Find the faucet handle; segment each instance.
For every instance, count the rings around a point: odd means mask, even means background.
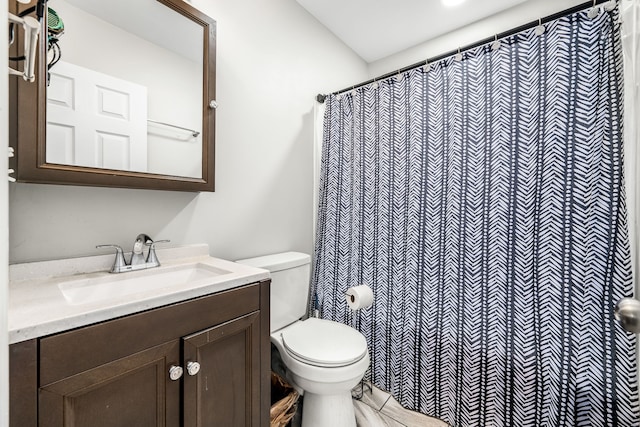
[[[159,261],[157,256],[156,255],[156,243],[168,243],[172,240],[157,240],[154,242],[146,243],[147,246],[149,246],[149,252],[147,255],[147,264],[154,264],[159,266],[160,265],[160,261]]]
[[[150,246],[148,253],[146,262],[148,263],[152,263],[158,266],[160,265],[160,263],[156,255],[155,249],[155,245],[159,243],[167,243],[171,241],[167,239],[163,240],[152,241],[148,243],[144,243],[148,246]]]
[[[110,271],[112,273],[117,273],[121,271],[127,265],[124,258],[124,254],[122,249],[119,245],[111,244],[105,244],[101,245],[97,245],[95,249],[102,248],[114,248],[116,251],[116,256],[112,267]]]

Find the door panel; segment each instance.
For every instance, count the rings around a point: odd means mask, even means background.
[[[132,355],[53,383],[40,389],[40,408],[39,415],[41,427],[125,427],[129,426],[152,427],[180,427],[180,382],[169,380],[168,372],[170,365],[179,363],[180,340],[170,342]]]
[[[260,344],[259,340],[260,324],[259,312],[255,312],[240,318],[200,332],[184,338],[184,367],[190,362],[197,362],[201,365],[199,373],[192,376],[185,372],[184,387],[184,427],[249,427],[258,427],[260,423],[259,413],[260,405]]]
[[[52,163],[135,171],[147,172],[147,89],[143,86],[62,61],[51,71],[51,82],[47,92],[47,132],[46,155],[47,162]]]

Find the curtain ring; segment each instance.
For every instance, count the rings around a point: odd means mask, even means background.
[[[546,30],[544,25],[542,23],[541,18],[539,18],[539,22],[538,26],[536,26],[535,30],[535,34],[538,36],[540,36],[545,33]]]
[[[457,61],[462,61],[463,57],[462,52],[461,54],[461,50],[462,49],[458,48],[458,52],[455,56],[454,59]]]
[[[494,41],[491,45],[491,49],[492,51],[496,51],[496,50],[500,49],[501,45],[501,43],[498,39],[497,35],[496,33],[494,40]]]
[[[589,19],[593,19],[597,17],[600,13],[601,12],[601,8],[599,7],[597,7],[596,2],[598,0],[593,0],[593,7],[589,9],[588,13],[587,11],[587,16]]]

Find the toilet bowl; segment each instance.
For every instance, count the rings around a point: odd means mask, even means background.
[[[291,383],[303,396],[302,427],[356,427],[355,414],[350,390],[361,381],[370,363],[366,339],[360,332],[342,323],[316,318],[301,319],[306,313],[309,289],[310,257],[305,254],[291,252],[237,261],[241,263],[267,269],[271,272],[271,341],[279,352],[287,371],[287,378]]]

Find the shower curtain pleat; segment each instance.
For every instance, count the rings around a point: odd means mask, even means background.
[[[622,57],[617,10],[591,19],[583,11],[548,23],[542,36],[531,29],[502,41],[502,47],[495,51],[485,46],[465,53],[463,61],[448,59],[432,65],[428,72],[420,68],[344,95],[328,97],[325,115],[313,288],[318,297],[322,317],[351,324],[366,336],[371,356],[372,383],[392,393],[404,406],[442,419],[454,426],[633,426],[639,423],[635,336],[625,333],[613,318],[612,307],[619,299],[633,294],[623,178],[622,127]],[[367,283],[376,294],[373,306],[353,314],[349,312],[343,296],[348,287]]]

